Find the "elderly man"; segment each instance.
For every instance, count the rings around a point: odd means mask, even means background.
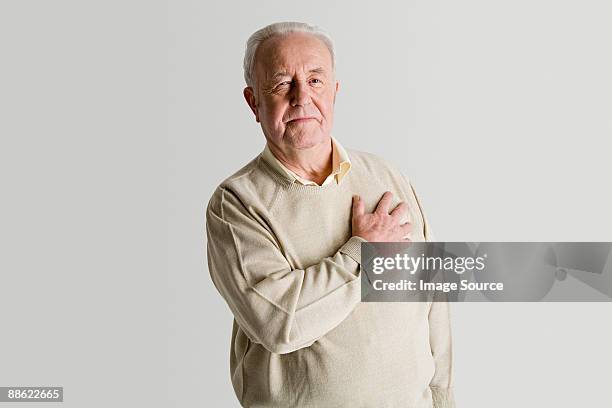
[[[246,84],[244,96],[267,140],[264,151],[217,187],[207,207],[208,266],[212,280],[234,315],[230,360],[231,378],[236,395],[243,407],[352,407],[453,407],[450,328],[447,302],[403,303],[361,303],[361,242],[432,241],[431,232],[412,185],[398,170],[375,155],[344,148],[331,134],[338,83],[335,77],[333,44],[328,36],[316,27],[301,23],[275,23],[256,32],[248,39],[244,62]]]

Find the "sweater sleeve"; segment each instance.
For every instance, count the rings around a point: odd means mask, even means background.
[[[449,302],[443,301],[433,301],[430,308],[429,317],[430,346],[435,366],[435,373],[430,383],[434,404],[434,408],[455,408],[455,403],[453,389],[453,379],[452,344]]]
[[[282,252],[279,243],[266,223],[242,204],[235,194],[223,188],[219,188],[212,197],[206,212],[207,247],[209,272],[215,286],[227,303],[238,324],[252,341],[260,344],[272,353],[285,354],[311,345],[342,322],[361,300],[360,265],[362,237],[352,237],[331,256],[323,259],[318,263],[302,269],[292,269]]]
[[[415,191],[414,187],[411,182],[406,181],[410,188],[411,193],[413,196],[419,208],[419,212],[420,212],[423,224],[423,232],[426,242],[436,241],[429,223],[426,216],[419,198]]]
[[[432,393],[434,408],[455,408],[455,401],[453,389],[452,343],[449,302],[440,299],[431,302],[428,318],[430,337],[429,342],[435,366],[435,372],[430,384],[430,388]],[[419,208],[423,223],[425,241],[431,242],[435,240],[432,230],[428,222],[417,194],[412,184],[408,180],[404,178]]]

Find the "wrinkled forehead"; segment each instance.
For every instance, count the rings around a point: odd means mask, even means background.
[[[266,80],[279,73],[285,73],[306,72],[316,69],[330,75],[333,69],[332,64],[331,55],[326,45],[318,38],[312,35],[305,33],[292,33],[290,34],[273,36],[262,43],[258,48],[256,55],[256,63],[255,68],[257,77]]]

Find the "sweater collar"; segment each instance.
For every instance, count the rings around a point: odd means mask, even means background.
[[[321,185],[324,186],[334,182],[339,183],[347,175],[351,168],[351,163],[348,155],[346,151],[338,141],[331,135],[332,145],[332,171]],[[283,165],[281,161],[277,159],[269,148],[267,142],[261,156],[274,170],[292,182],[297,184],[318,186],[318,184],[313,181],[305,179],[301,177]]]

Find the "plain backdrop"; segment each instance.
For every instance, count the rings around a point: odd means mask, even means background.
[[[246,40],[252,32],[274,21],[295,20],[323,26],[335,40],[340,91],[336,103],[334,136],[346,147],[377,153],[395,164],[412,180],[439,241],[612,241],[610,138],[612,134],[611,6],[605,1],[439,1],[241,1],[10,1],[0,4],[0,176],[2,192],[0,224],[0,385],[63,385],[66,407],[238,407],[228,374],[232,314],[212,284],[206,267],[204,211],[214,187],[264,149],[264,137],[243,98],[242,59]],[[456,396],[460,407],[485,408],[601,406],[609,400],[610,324],[611,303],[482,303],[452,305]]]

